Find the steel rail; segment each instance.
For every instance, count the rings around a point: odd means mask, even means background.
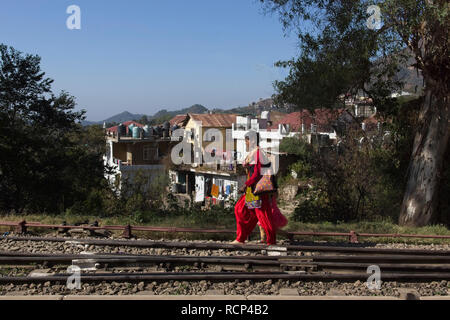
[[[122,266],[163,265],[167,266],[191,264],[195,267],[207,265],[240,265],[247,269],[264,266],[277,268],[281,270],[297,269],[311,269],[318,270],[341,269],[354,271],[356,269],[366,269],[371,265],[375,264],[383,270],[399,271],[397,270],[410,271],[435,272],[450,271],[450,261],[439,256],[435,257],[429,256],[408,256],[405,262],[405,256],[329,256],[325,255],[296,257],[282,256],[252,256],[209,256],[205,257],[195,256],[157,256],[112,254],[108,255],[100,254],[78,254],[66,255],[50,254],[42,255],[34,254],[26,255],[22,253],[8,253],[0,256],[0,264],[7,265],[23,265],[35,263],[49,265],[93,264],[97,263],[101,266]],[[410,260],[414,263],[404,263]],[[443,261],[448,263],[442,265]],[[429,258],[438,258],[433,260]]]
[[[183,242],[172,242],[144,240],[111,240],[89,239],[62,238],[48,237],[24,237],[8,236],[2,238],[17,241],[32,241],[61,242],[69,242],[92,245],[103,246],[121,246],[130,247],[153,248],[176,249],[189,249],[212,250],[218,249],[250,251],[269,250],[275,247],[282,247],[289,251],[322,252],[358,253],[377,254],[419,255],[435,255],[450,256],[450,250],[407,249],[368,248],[364,247],[323,246],[319,245],[296,245],[274,246],[247,244],[211,243]]]
[[[128,260],[143,261],[164,261],[169,262],[178,260],[182,262],[215,261],[246,261],[242,263],[248,263],[252,262],[264,264],[269,264],[273,261],[278,261],[295,263],[300,261],[309,260],[315,262],[341,262],[345,261],[374,262],[386,261],[401,262],[411,261],[418,263],[450,263],[450,256],[428,256],[412,255],[408,256],[402,255],[323,255],[301,256],[190,256],[168,255],[140,255],[118,254],[43,254],[9,253],[4,254],[0,252],[0,262],[21,261],[42,262],[46,261],[53,262],[63,262],[78,259]]]
[[[109,240],[89,239],[67,238],[43,237],[24,237],[8,236],[2,238],[17,241],[35,241],[58,242],[67,242],[92,245],[105,246],[124,246],[133,247],[154,248],[181,249],[185,248],[190,249],[202,249],[206,250],[217,249],[246,250],[259,250],[268,249],[267,245],[234,244],[220,243],[200,243],[174,242],[143,240]]]
[[[199,281],[203,280],[218,281],[253,280],[282,280],[305,281],[354,281],[359,280],[366,281],[368,276],[365,272],[355,272],[343,274],[317,273],[308,274],[302,273],[287,273],[283,272],[277,273],[259,273],[251,272],[243,273],[239,272],[221,273],[189,273],[185,272],[177,273],[163,272],[165,273],[131,273],[109,274],[81,274],[81,280],[83,283],[90,282],[106,282],[110,281],[123,282],[150,281],[169,281],[173,280],[184,281]],[[383,281],[415,281],[413,282],[444,280],[450,280],[450,273],[383,273],[382,278]],[[66,282],[71,275],[67,275],[57,274],[57,275],[38,277],[25,277],[21,276],[15,277],[0,277],[0,283],[12,283],[16,284],[31,283],[54,282]]]
[[[381,271],[386,270],[419,270],[429,272],[440,272],[445,271],[450,272],[450,264],[393,264],[382,263],[377,265]],[[362,269],[366,270],[373,263],[358,263],[324,262],[314,262],[312,263],[305,263],[305,266],[314,266],[320,268],[321,270],[328,269],[346,269],[350,270],[358,269]]]
[[[260,260],[248,258],[246,259],[242,258],[238,259],[237,258],[215,257],[192,257],[170,256],[159,256],[137,257],[102,257],[96,256],[84,255],[82,256],[65,256],[28,257],[0,257],[0,264],[7,264],[42,263],[62,264],[67,263],[72,264],[73,260],[91,260],[99,263],[116,264],[150,263],[154,264],[157,263],[198,263],[221,264],[239,264],[275,266],[279,266],[280,263],[276,260]]]
[[[316,255],[311,257],[314,262],[323,261],[321,262],[329,261],[351,261],[353,262],[358,261],[362,262],[366,261],[375,262],[404,262],[429,263],[450,263],[450,256],[422,256],[412,255],[408,256],[402,255],[347,255],[337,255],[333,256],[329,255]]]

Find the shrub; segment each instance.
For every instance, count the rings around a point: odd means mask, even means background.
[[[295,210],[293,214],[291,219],[294,221],[303,222],[313,222],[330,221],[335,222],[335,218],[334,214],[333,209],[330,205],[327,192],[321,189],[315,189],[303,192],[303,197],[305,198]]]
[[[297,179],[306,179],[311,177],[312,171],[311,165],[307,162],[303,160],[300,160],[289,166],[290,171],[292,172],[292,171],[296,173],[297,177]]]
[[[301,160],[307,161],[310,160],[313,154],[313,148],[310,144],[303,140],[297,137],[287,137],[289,138],[284,138],[281,142],[279,148],[281,152],[284,152],[295,155]]]

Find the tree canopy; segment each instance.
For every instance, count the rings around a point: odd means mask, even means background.
[[[449,42],[450,10],[448,0],[381,0],[377,1],[331,0],[260,0],[268,12],[274,12],[278,14],[286,30],[293,30],[299,37],[300,55],[291,60],[277,62],[277,66],[289,68],[289,75],[282,81],[275,82],[278,101],[295,104],[298,108],[342,107],[342,95],[362,93],[373,99],[379,113],[387,115],[397,108],[397,101],[390,94],[402,88],[403,84],[398,75],[401,68],[413,68],[424,77],[423,100],[405,188],[405,193],[399,221],[403,224],[414,225],[424,225],[433,220],[444,156],[448,143],[450,64]],[[373,27],[374,13],[371,8],[380,12],[380,26]]]

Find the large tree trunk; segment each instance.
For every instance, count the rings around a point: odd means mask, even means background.
[[[399,224],[409,226],[423,226],[433,222],[438,201],[440,177],[443,165],[444,157],[449,137],[449,100],[448,93],[440,91],[440,95],[429,89],[426,92],[420,115],[420,126],[415,137],[412,154],[408,171],[407,183],[399,219]]]

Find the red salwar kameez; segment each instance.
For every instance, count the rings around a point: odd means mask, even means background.
[[[282,214],[277,206],[276,195],[272,194],[264,194],[260,196],[261,203],[260,208],[249,209],[246,205],[246,195],[244,194],[238,201],[235,206],[235,213],[237,225],[237,241],[242,243],[246,241],[258,222],[265,232],[267,238],[266,240],[268,245],[272,245],[276,243],[276,231],[287,224],[287,218]],[[253,189],[261,177],[261,169],[260,152],[259,148],[248,158],[256,157],[256,161],[249,161],[246,159],[243,166],[254,166],[248,171],[253,172],[244,185]]]

